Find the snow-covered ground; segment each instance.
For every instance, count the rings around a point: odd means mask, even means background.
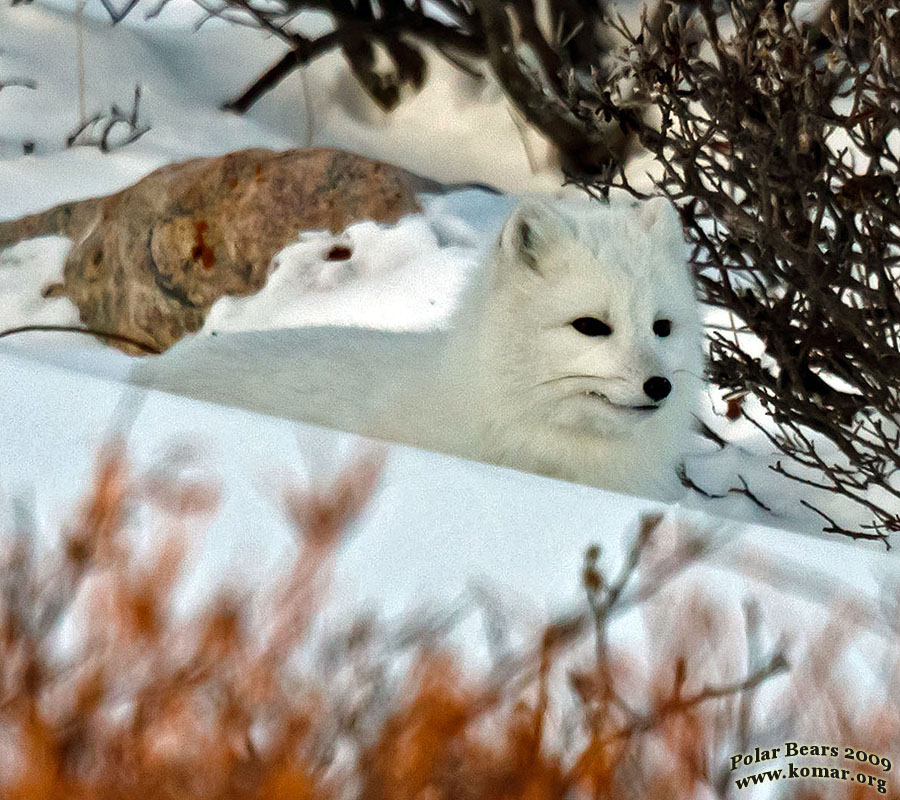
[[[306,69],[313,119],[308,118],[299,75],[287,80],[242,119],[216,110],[282,53],[281,44],[256,32],[211,21],[194,33],[185,25],[198,15],[192,2],[173,0],[158,19],[144,20],[138,8],[121,26],[110,27],[98,2],[88,0],[84,27],[87,112],[129,104],[135,84],[143,86],[141,117],[152,127],[140,140],[108,156],[93,148],[66,149],[63,142],[78,120],[76,28],[70,2],[0,8],[0,79],[33,78],[36,90],[10,86],[0,91],[0,218],[9,219],[64,201],[119,190],[164,163],[252,146],[334,145],[397,163],[440,181],[481,181],[511,192],[550,191],[560,185],[546,145],[530,133],[528,145],[541,168],[533,173],[520,135],[498,88],[463,76],[438,59],[431,59],[435,74],[422,92],[389,117],[376,110],[353,83],[339,56],[326,56]],[[640,513],[657,507],[656,503],[392,445],[378,494],[340,556],[334,596],[353,608],[371,607],[391,616],[424,601],[450,602],[475,581],[487,581],[528,619],[543,620],[554,610],[579,601],[578,577],[586,544],[599,540],[610,563],[616,563]],[[896,560],[881,549],[816,537],[820,519],[800,506],[798,497],[809,497],[835,515],[853,512],[771,475],[772,451],[751,425],[724,420],[721,399],[710,388],[703,416],[734,445],[724,450],[698,437],[686,465],[692,479],[721,500],[691,494],[671,514],[683,514],[726,543],[713,563],[687,571],[683,586],[708,586],[737,604],[747,593],[758,597],[777,624],[798,619],[812,633],[821,627],[831,610],[781,579],[777,567],[822,573],[836,596],[855,593],[861,603],[876,606],[882,586],[898,577]],[[425,212],[387,231],[367,222],[342,235],[360,242],[378,240],[394,258],[372,258],[351,277],[329,274],[320,256],[324,234],[308,234],[282,254],[274,285],[255,298],[221,300],[210,314],[206,329],[329,323],[413,329],[442,323],[477,256],[479,243],[508,207],[509,199],[472,191],[425,199]],[[274,500],[286,475],[319,475],[333,471],[355,450],[356,437],[150,392],[140,399],[128,438],[135,463],[145,466],[185,439],[200,443],[223,486],[224,504],[199,543],[185,601],[202,603],[212,585],[227,580],[257,584],[272,581],[294,539]],[[98,376],[121,376],[126,359],[75,337],[50,334],[0,342],[0,528],[9,526],[20,503],[33,510],[37,527],[51,539],[88,484],[96,450],[137,401],[128,388]],[[59,275],[69,242],[50,237],[20,244],[0,254],[0,328],[33,323],[76,324],[77,311],[66,299],[42,300],[39,289]],[[770,511],[731,489],[742,477]],[[861,658],[882,652],[871,641]],[[34,142],[34,153],[22,154],[24,141]]]

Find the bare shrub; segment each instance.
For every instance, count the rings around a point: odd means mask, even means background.
[[[736,398],[751,393],[760,399],[770,418],[756,423],[790,461],[777,463],[775,471],[845,497],[871,515],[871,523],[850,530],[820,511],[830,532],[884,541],[900,528],[900,259],[900,21],[891,2],[852,3],[845,23],[833,12],[828,25],[802,26],[792,17],[792,4],[739,0],[720,18],[709,1],[699,3],[700,20],[687,25],[673,13],[655,38],[646,22],[638,32],[619,26],[630,45],[625,72],[637,93],[660,110],[661,121],[653,126],[609,97],[602,111],[636,134],[663,168],[659,189],[677,203],[694,248],[694,262],[704,300],[732,314],[736,332],[712,334],[710,378]],[[624,169],[616,169],[600,183],[629,187]],[[761,342],[764,353],[751,356],[750,341]]]

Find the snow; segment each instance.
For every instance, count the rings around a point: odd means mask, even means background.
[[[98,2],[86,4],[87,111],[129,106],[135,83],[143,86],[142,116],[152,127],[139,141],[108,155],[86,148],[65,149],[63,142],[78,120],[72,3],[56,0],[51,4],[0,8],[0,76],[36,79],[37,90],[10,87],[0,92],[0,218],[11,218],[72,199],[116,191],[164,163],[251,146],[286,148],[305,144],[334,145],[397,163],[443,182],[481,181],[514,192],[553,191],[560,185],[545,144],[530,133],[542,169],[533,175],[518,132],[497,86],[461,75],[432,54],[433,77],[423,92],[387,117],[362,96],[336,53],[318,60],[305,70],[314,119],[306,119],[301,80],[293,75],[242,119],[216,110],[284,52],[279,42],[247,29],[210,21],[194,33],[185,27],[198,13],[188,0],[174,0],[152,21],[134,12],[122,25],[110,27]],[[89,483],[95,452],[111,433],[127,425],[130,451],[139,469],[155,462],[176,443],[198,442],[205,463],[221,480],[223,505],[197,544],[196,568],[184,587],[186,605],[202,604],[221,582],[270,585],[295,543],[278,506],[278,489],[294,476],[300,481],[338,469],[360,442],[347,434],[151,392],[139,396],[120,383],[131,360],[86,338],[55,332],[0,341],[0,530],[10,527],[15,504],[24,498],[45,538],[51,542]],[[601,541],[606,563],[618,564],[640,513],[660,508],[652,502],[399,446],[390,446],[380,489],[339,558],[333,615],[370,608],[391,617],[429,601],[448,604],[476,585],[488,585],[531,624],[580,601],[578,582],[585,546]],[[510,208],[510,197],[470,190],[423,198],[423,211],[387,228],[363,222],[338,235],[309,231],[275,257],[279,266],[265,289],[253,297],[217,301],[201,333],[332,323],[414,330],[443,324],[482,249]],[[703,585],[733,602],[752,593],[780,625],[800,620],[813,636],[832,611],[780,578],[778,568],[823,574],[831,596],[850,595],[875,607],[881,586],[898,577],[896,560],[878,548],[822,538],[820,519],[797,504],[802,495],[838,516],[857,513],[771,473],[772,449],[747,421],[726,422],[723,399],[711,388],[704,402],[703,419],[735,444],[724,450],[698,438],[686,465],[691,478],[721,500],[691,495],[668,514],[692,521],[722,543],[711,563],[691,568],[672,585],[675,594]],[[74,324],[78,313],[67,299],[42,299],[43,287],[60,279],[69,241],[45,236],[0,253],[0,328],[39,323]],[[728,490],[739,485],[741,475],[771,510]],[[635,644],[640,628],[631,615],[622,619],[619,636]],[[333,244],[347,244],[354,256],[340,263],[324,257]],[[35,141],[34,155],[21,154],[24,140]],[[871,642],[863,658],[881,651]]]
[[[263,290],[247,298],[223,297],[213,305],[204,325],[204,332],[288,328],[314,324],[348,323],[359,326],[405,330],[423,329],[445,322],[468,275],[477,267],[485,236],[459,214],[471,215],[479,200],[492,199],[494,223],[497,228],[510,201],[483,192],[467,191],[448,196],[424,197],[425,214],[404,216],[395,226],[385,227],[372,222],[356,223],[337,236],[321,231],[308,232],[273,257],[273,273]],[[345,246],[352,252],[348,260],[328,261],[327,253],[335,246]],[[456,211],[451,210],[450,202],[455,201]]]
[[[279,490],[292,481],[328,480],[364,441],[357,436],[153,392],[141,394],[115,383],[0,352],[4,390],[0,397],[0,416],[4,421],[4,446],[0,452],[0,485],[5,501],[27,496],[40,530],[52,538],[87,487],[97,449],[128,420],[130,454],[138,471],[156,462],[174,446],[192,442],[222,483],[223,507],[204,533],[205,549],[198,561],[197,591],[202,593],[231,569],[252,583],[269,579],[294,539],[278,508]],[[639,514],[666,509],[658,503],[392,444],[378,492],[341,556],[338,597],[352,596],[395,615],[426,595],[452,599],[474,580],[484,578],[546,613],[576,599],[583,553],[588,544],[598,541],[613,564],[622,557],[622,534],[629,536]],[[798,536],[781,530],[723,522],[695,510],[673,508],[671,512],[729,545],[714,558],[726,571],[739,565],[735,554],[746,544],[778,564],[793,561],[831,574],[840,563],[839,583],[874,602],[884,567],[893,562],[881,552]],[[720,574],[715,582],[726,593],[745,578],[727,579]]]
[[[42,292],[46,286],[60,281],[62,277],[62,265],[73,243],[65,237],[49,236],[25,241],[0,251],[0,306],[3,310],[2,323],[4,329],[28,325],[72,325],[78,323],[77,308],[65,298],[44,298]]]

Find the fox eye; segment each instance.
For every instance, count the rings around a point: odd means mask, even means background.
[[[658,319],[653,324],[653,331],[657,337],[667,337],[671,334],[672,324],[670,320],[666,319]]]
[[[611,327],[604,322],[594,317],[582,317],[573,321],[571,324],[574,329],[585,336],[610,336],[613,332]]]

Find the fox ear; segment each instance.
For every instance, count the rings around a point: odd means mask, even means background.
[[[511,260],[520,262],[536,272],[540,272],[541,255],[555,247],[563,239],[575,236],[574,226],[561,212],[548,203],[536,200],[526,200],[517,207],[508,219],[501,232],[499,242],[500,249],[509,256]]]
[[[675,206],[666,197],[658,196],[642,203],[639,213],[640,225],[646,235],[675,261],[681,264],[687,273],[691,276],[690,260],[691,250],[686,238],[680,214]]]
[[[661,236],[667,240],[678,240],[684,243],[684,234],[679,213],[666,197],[659,196],[642,203],[640,211],[640,216],[643,227],[648,232],[652,231],[656,234]]]

